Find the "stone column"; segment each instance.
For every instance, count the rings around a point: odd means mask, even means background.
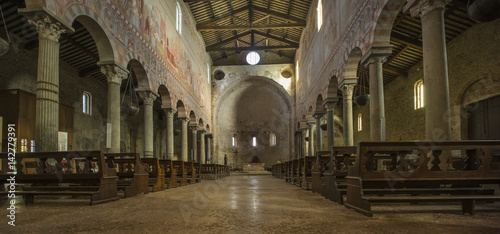
[[[146,90],[142,91],[138,91],[139,96],[143,99],[144,103],[144,150],[143,157],[148,158],[153,158],[154,137],[153,139],[154,132],[153,115],[153,103],[155,99],[159,96],[150,90]]]
[[[426,129],[426,139],[436,141],[451,140],[451,134],[449,90],[447,60],[444,16],[445,6],[452,0],[422,0],[414,3],[410,9],[412,16],[420,16],[422,25],[423,51],[424,83],[424,93]]]
[[[166,114],[167,122],[167,143],[166,141],[167,147],[167,159],[169,160],[173,160],[174,158],[174,147],[175,149],[174,142],[174,116],[177,111],[176,109],[172,108],[165,108],[163,109]]]
[[[307,156],[312,156],[316,155],[314,153],[314,129],[315,131],[314,127],[315,123],[314,119],[311,119],[307,121],[309,127],[308,132],[308,140],[309,138],[308,147],[308,152]]]
[[[120,151],[120,111],[121,100],[120,95],[120,87],[123,80],[127,77],[128,71],[120,66],[115,64],[109,64],[99,63],[101,66],[101,72],[106,75],[108,83],[107,112],[107,116],[108,124],[111,124],[111,132],[106,133],[111,135],[111,148],[108,149],[108,152],[113,153],[119,153]]]
[[[181,144],[182,142],[181,155],[181,160],[187,162],[188,160],[188,128],[189,118],[185,117],[181,117],[178,119],[180,119],[182,123]]]
[[[38,19],[28,20],[28,22],[36,27],[38,34],[39,45],[37,78],[36,91],[36,107],[35,132],[36,152],[43,152],[58,151],[59,110],[59,49],[60,45],[59,41],[60,35],[66,31],[60,27],[60,23],[54,23],[47,17],[43,19]]]
[[[334,114],[334,110],[335,106],[338,101],[338,98],[329,98],[324,101],[323,105],[327,111],[327,138],[328,142],[327,144],[328,150],[331,150],[334,145],[335,141],[335,131]]]
[[[370,141],[385,141],[385,118],[383,72],[382,64],[386,61],[387,56],[391,54],[393,45],[374,45],[363,60],[362,63],[369,68],[370,107]]]
[[[344,80],[341,85],[343,93],[344,105],[344,145],[347,146],[352,146],[354,145],[353,138],[353,118],[352,99],[355,83],[347,83],[348,80],[344,79]],[[352,81],[356,82],[355,79],[351,79],[348,81]]]
[[[211,150],[211,139],[213,138],[213,134],[206,134],[206,139],[207,143],[206,141],[207,146],[206,153],[207,157],[210,162],[210,163],[214,163],[214,160],[212,159]]]
[[[316,133],[315,140],[315,150],[317,151],[321,151],[322,149],[322,133],[321,124],[321,120],[324,114],[324,112],[322,111],[316,111],[314,115],[314,117],[316,121],[315,125],[316,127],[315,131],[316,129],[315,135]]]
[[[300,158],[304,158],[308,153],[308,146],[306,141],[305,140],[306,136],[307,138],[308,125],[302,125],[301,128],[301,137],[300,141],[301,141],[300,145],[301,149],[300,154]]]
[[[206,162],[205,145],[205,135],[206,131],[203,129],[201,129],[198,131],[200,135],[200,153],[199,151],[200,158],[199,162],[203,164],[207,163]]]
[[[197,134],[198,124],[190,124],[190,126],[189,127],[192,132],[192,156],[191,160],[194,162],[199,162],[198,158],[197,149]]]

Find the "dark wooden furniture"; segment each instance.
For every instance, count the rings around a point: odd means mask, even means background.
[[[201,164],[201,175],[202,179],[208,179],[213,180],[217,179],[217,171],[218,165],[216,164]]]
[[[185,169],[185,164],[183,161],[175,160],[176,161],[171,161],[173,162],[173,166],[176,173],[177,185],[180,186],[186,186],[188,183],[187,175],[187,171]]]
[[[314,163],[316,159],[316,157],[312,156],[307,156],[301,159],[303,161],[302,168],[302,174],[301,185],[303,189],[310,190],[312,187],[312,168]]]
[[[187,175],[187,183],[190,184],[195,184],[196,182],[196,174],[192,160],[188,162],[184,162],[184,167],[186,171]]]
[[[476,201],[500,201],[500,196],[494,196],[492,190],[482,186],[486,184],[500,184],[499,155],[494,153],[500,151],[500,141],[449,141],[445,142],[360,142],[358,145],[355,164],[348,168],[348,181],[346,206],[362,213],[368,216],[372,216],[371,203],[390,203],[401,202],[406,203],[429,202],[462,202],[462,213],[474,213]],[[376,159],[381,156],[391,158],[391,166],[382,171]]]
[[[165,176],[164,168],[161,166],[160,161],[158,158],[142,158],[143,163],[147,165],[146,166],[148,173],[148,185],[152,192],[161,191],[166,189]]]
[[[194,170],[193,174],[194,172],[195,174],[194,173],[195,183],[197,183],[201,182],[201,163],[193,163]]]
[[[140,154],[136,153],[108,153],[104,154],[106,162],[109,168],[114,168],[116,171],[116,175],[118,176],[117,187],[119,191],[124,191],[125,197],[130,197],[135,196],[139,194],[145,194],[149,193],[148,186],[148,173],[146,170],[146,165],[143,164],[140,158]]]
[[[295,160],[291,160],[290,173],[289,178],[289,183],[294,184],[296,184],[297,180],[298,168],[299,168],[298,166],[299,160],[297,159],[293,159]]]
[[[323,195],[327,198],[340,204],[343,204],[344,197],[347,192],[347,179],[345,178],[347,175],[347,170],[350,165],[351,167],[356,158],[356,147],[352,146],[342,146],[338,147],[332,147],[330,159],[326,165],[323,173],[325,182]]]
[[[35,196],[47,195],[54,196],[89,196],[91,205],[118,200],[116,169],[108,168],[103,154],[99,151],[79,151],[77,152],[55,152],[33,153],[15,153],[17,164],[15,165],[17,172],[16,179],[16,183],[24,185],[20,191],[21,186],[17,187],[16,195],[23,195],[26,204],[33,204]],[[2,162],[2,170],[0,174],[0,180],[5,181],[12,176],[6,173],[10,171],[7,167],[8,157],[8,153],[0,153],[0,159]],[[25,170],[26,162],[31,162],[33,161],[37,162],[37,167],[35,171],[30,173]],[[2,191],[0,194],[6,195],[9,191]],[[5,187],[2,184],[1,189]]]
[[[311,178],[312,182],[311,191],[315,193],[322,194],[323,194],[324,190],[324,177],[323,173],[325,169],[326,165],[330,158],[330,151],[317,151],[315,160],[312,166],[311,173]]]
[[[177,187],[177,173],[175,169],[174,170],[173,162],[172,160],[160,159],[159,162],[160,162],[160,166],[163,170],[165,175],[165,185],[168,189]]]

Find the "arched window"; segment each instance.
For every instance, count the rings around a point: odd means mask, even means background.
[[[322,26],[323,20],[322,4],[322,0],[320,0],[318,1],[317,12],[317,28],[318,32],[319,32]]]
[[[252,146],[255,147],[257,146],[257,140],[255,136],[253,137],[252,138]]]
[[[277,142],[277,138],[275,134],[273,133],[271,133],[270,136],[270,146],[276,146]]]
[[[416,82],[414,88],[414,93],[415,107],[414,105],[415,110],[418,109],[423,108],[424,106],[424,87],[423,80],[420,80]]]
[[[237,145],[238,139],[236,134],[234,134],[232,138],[232,145],[233,147],[237,147]]]
[[[176,29],[182,36],[182,10],[178,1],[176,4]]]
[[[358,115],[358,131],[362,131],[362,115],[360,112]]]
[[[82,101],[83,113],[86,114],[91,115],[92,113],[92,97],[90,93],[86,91],[84,91],[82,97]]]

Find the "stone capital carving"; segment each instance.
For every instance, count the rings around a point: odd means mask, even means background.
[[[174,118],[175,114],[176,112],[177,114],[177,110],[173,108],[165,108],[167,109],[163,109],[165,113],[167,118]]]
[[[143,99],[144,103],[144,105],[153,105],[153,103],[158,97],[159,96],[155,93],[151,91],[139,91],[138,93],[141,98]]]
[[[101,72],[105,75],[106,75],[108,83],[114,83],[120,85],[123,80],[127,78],[128,72],[122,68],[116,65],[105,64],[107,65],[101,65]]]
[[[426,15],[428,13],[434,10],[439,8],[444,9],[445,6],[449,4],[453,0],[419,0],[417,1],[413,1],[411,6],[409,9],[410,13],[413,17],[422,17]]]
[[[183,125],[187,125],[189,123],[190,119],[187,117],[180,117],[179,119],[181,120],[182,124]]]
[[[59,39],[62,33],[65,33],[66,31],[65,29],[61,29],[61,25],[59,22],[53,23],[47,15],[45,18],[32,19],[28,19],[28,23],[34,25],[37,30],[39,38],[40,39],[44,38],[55,42],[59,42]]]
[[[199,128],[198,133],[204,135],[206,132],[206,130],[204,129],[200,129]]]
[[[366,67],[370,66],[369,65],[377,63],[382,64],[386,62],[387,60],[387,56],[378,55],[376,56],[372,56],[366,60],[365,59],[364,66]]]
[[[345,84],[342,88],[342,90],[344,97],[345,100],[352,100],[353,93],[355,86],[355,84]]]
[[[325,113],[324,111],[317,111],[313,114],[313,118],[317,120],[317,119],[321,119]]]
[[[215,136],[211,133],[209,133],[205,135],[205,138],[210,139],[211,139]]]

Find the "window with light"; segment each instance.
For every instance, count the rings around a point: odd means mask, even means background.
[[[178,34],[182,34],[182,11],[179,3],[177,1],[176,6],[176,30],[180,33]]]
[[[358,114],[358,131],[362,131],[362,114],[360,114],[362,113]]]
[[[319,32],[322,26],[323,20],[322,4],[322,0],[320,0],[318,1],[317,12],[317,29]]]
[[[270,146],[276,146],[277,138],[275,134],[273,133],[271,133],[270,136]]]
[[[84,114],[92,115],[92,97],[90,93],[86,91],[84,91],[82,97],[82,104],[83,110],[82,110]]]
[[[257,140],[255,136],[253,137],[252,138],[252,146],[255,147],[257,146]]]
[[[414,106],[415,110],[419,109],[424,107],[424,87],[423,80],[420,80],[416,82],[414,88],[414,96],[415,104]]]
[[[237,141],[237,135],[235,135],[237,134],[233,135],[232,140],[232,145],[233,147],[237,147],[237,143],[238,139]]]

